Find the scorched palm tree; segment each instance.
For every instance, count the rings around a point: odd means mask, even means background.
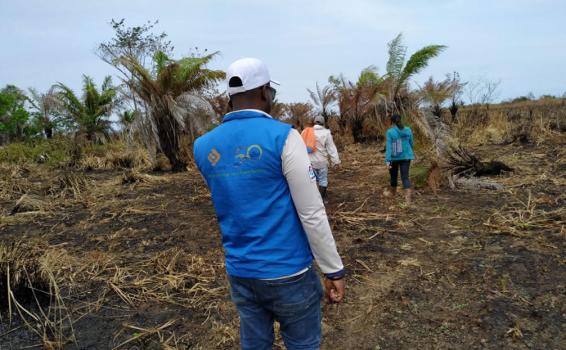
[[[218,54],[217,52],[200,57],[190,57],[174,60],[168,57],[165,53],[158,51],[154,57],[154,67],[152,72],[145,68],[135,57],[129,56],[121,57],[118,63],[129,72],[133,78],[124,81],[147,106],[148,110],[147,116],[151,123],[155,139],[157,144],[170,162],[174,171],[178,171],[187,167],[189,155],[182,152],[182,134],[188,134],[190,145],[196,136],[196,132],[199,121],[197,117],[203,113],[190,114],[197,109],[203,110],[200,106],[206,104],[202,92],[214,84],[225,76],[224,72],[206,68],[208,63]]]
[[[51,140],[55,127],[56,129],[56,117],[60,108],[60,103],[54,88],[53,86],[45,93],[40,93],[36,90],[32,88],[29,89],[30,96],[29,101],[32,107],[35,111],[31,113],[42,129],[46,138]]]
[[[390,102],[393,102],[394,109],[401,112],[402,106],[400,102],[399,95],[400,91],[405,88],[410,78],[421,71],[428,66],[430,60],[440,54],[447,46],[441,45],[430,45],[422,48],[416,52],[406,62],[406,53],[407,47],[402,44],[402,34],[400,34],[388,44],[388,49],[389,57],[386,68],[387,72],[387,78],[390,84],[389,95]]]
[[[318,108],[320,113],[324,118],[327,123],[331,105],[332,106],[335,103],[337,98],[336,93],[333,89],[331,85],[326,85],[321,90],[317,81],[316,86],[316,90],[314,91],[307,89],[309,93],[310,97],[313,102]]]

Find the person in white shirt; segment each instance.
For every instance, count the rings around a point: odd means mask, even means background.
[[[324,126],[325,122],[324,118],[321,116],[316,116],[314,119],[314,131],[316,139],[316,151],[309,153],[309,158],[316,176],[320,192],[324,202],[327,203],[327,197],[329,158],[331,165],[338,168],[341,163],[337,149],[334,143],[331,131]]]

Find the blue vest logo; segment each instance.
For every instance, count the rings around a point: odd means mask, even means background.
[[[208,159],[212,166],[216,166],[221,157],[220,153],[219,153],[214,147],[210,153],[209,152]]]
[[[236,150],[236,157],[239,161],[240,164],[243,164],[245,161],[250,160],[260,160],[263,154],[263,150],[261,146],[257,144],[253,144],[253,145],[247,147],[243,146],[237,147]]]

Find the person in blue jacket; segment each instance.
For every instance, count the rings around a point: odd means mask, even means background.
[[[229,102],[232,112],[226,114],[219,126],[197,139],[194,145],[195,161],[210,190],[221,232],[231,296],[240,316],[240,340],[242,349],[272,349],[274,338],[274,321],[279,321],[281,333],[287,349],[319,349],[321,340],[321,300],[323,292],[319,277],[312,265],[313,255],[323,275],[327,299],[331,302],[342,302],[345,292],[344,267],[335,244],[322,199],[317,187],[316,178],[301,136],[291,125],[275,120],[269,115],[276,93],[267,68],[262,61],[252,58],[244,58],[232,63],[227,71]]]
[[[409,172],[411,160],[414,160],[414,154],[413,147],[414,143],[411,129],[403,125],[400,114],[393,114],[391,117],[391,126],[386,133],[386,154],[385,161],[388,166],[390,174],[390,183],[392,195],[396,195],[398,176],[400,171],[405,197],[405,202],[411,203],[411,183],[409,177]]]

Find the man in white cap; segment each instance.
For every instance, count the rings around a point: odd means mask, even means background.
[[[324,117],[319,115],[314,118],[314,134],[316,141],[316,147],[311,150],[309,148],[309,157],[315,173],[319,187],[320,192],[325,204],[327,201],[328,174],[329,162],[329,157],[333,167],[338,167],[341,163],[336,146],[335,146],[331,132],[329,129],[325,128],[325,122]]]
[[[246,58],[235,61],[227,70],[228,90],[232,112],[225,115],[222,124],[196,140],[194,147],[195,160],[211,192],[222,235],[226,266],[232,297],[240,316],[240,336],[242,349],[272,349],[274,338],[273,324],[275,320],[280,323],[282,336],[288,349],[319,349],[321,333],[321,310],[320,303],[323,293],[319,278],[312,265],[313,255],[325,277],[326,296],[330,302],[342,302],[345,293],[344,266],[338,253],[305,146],[298,132],[289,125],[275,120],[269,115],[276,92],[266,66],[258,59]]]

